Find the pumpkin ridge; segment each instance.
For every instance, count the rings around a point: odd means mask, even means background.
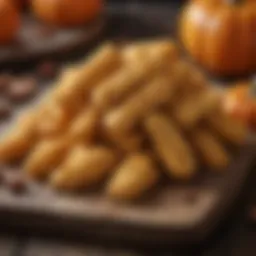
[[[218,75],[232,76],[243,75],[256,71],[256,1],[248,0],[240,1],[240,4],[227,4],[227,1],[221,0],[191,0],[184,9],[188,11],[183,14],[180,30],[181,40],[185,48],[195,60],[212,72]],[[192,14],[197,10],[197,15]]]

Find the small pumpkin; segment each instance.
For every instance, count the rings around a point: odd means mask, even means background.
[[[17,33],[21,22],[20,21],[20,15],[18,10],[15,6],[12,1],[0,0],[0,44],[6,44],[13,40]]]
[[[99,15],[102,9],[103,5],[102,0],[32,0],[32,9],[35,15],[36,16],[43,21],[50,24],[64,27],[75,26],[83,24],[89,22]]]
[[[181,40],[184,46],[194,59],[204,66],[209,70],[218,75],[231,76],[250,73],[256,70],[256,0],[190,0],[181,16],[180,31]]]
[[[235,86],[228,90],[224,101],[224,106],[225,110],[233,116],[241,120],[245,123],[249,125],[252,129],[256,131],[256,82],[255,84],[247,82],[240,82],[235,85]]]

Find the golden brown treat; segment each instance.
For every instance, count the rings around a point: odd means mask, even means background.
[[[199,127],[192,131],[191,138],[193,144],[197,149],[204,162],[210,166],[210,167],[219,168],[223,168],[227,166],[229,164],[230,158],[229,154],[224,147],[217,137],[208,129]]]
[[[112,172],[118,160],[116,153],[112,150],[105,147],[101,147],[87,148],[83,146],[76,146],[69,154],[65,160],[58,169],[57,168],[51,177],[50,182],[52,186],[58,189],[69,190],[77,190],[86,188],[96,184],[106,177],[111,170]]]
[[[162,40],[162,43],[159,39],[159,41],[156,40],[155,42],[153,41],[151,42],[151,46],[149,42],[147,47],[145,47],[145,51],[149,51],[149,54],[153,61],[154,60],[160,60],[162,59],[164,64],[165,61],[169,63],[177,61],[179,57],[179,51],[177,45],[174,41],[170,40]]]
[[[233,118],[227,114],[220,110],[215,112],[207,118],[207,121],[209,125],[210,126],[214,129],[224,138],[228,141],[232,143],[238,144],[242,144],[245,140],[247,135],[248,135],[248,130],[245,124]]]
[[[151,69],[148,65],[144,65],[140,63],[134,63],[133,68],[129,68],[125,67],[118,71],[98,85],[98,87],[93,90],[92,95],[92,100],[94,104],[100,107],[105,110],[112,106],[118,104],[129,96],[133,92],[139,89],[141,85],[147,77],[151,74]]]
[[[153,162],[148,155],[140,153],[134,153],[127,157],[122,164],[118,168],[115,172],[113,176],[107,184],[106,191],[107,195],[114,199],[122,201],[128,200],[132,200],[136,199],[140,197],[157,183],[159,179],[159,173],[156,169]]]
[[[210,83],[207,79],[204,73],[197,68],[192,64],[191,63],[189,67],[191,76],[190,81],[190,85],[191,89],[195,91],[195,93],[196,93],[198,89],[204,89],[208,88],[208,87]],[[192,89],[193,88],[195,89]]]
[[[0,143],[0,162],[3,163],[11,163],[11,162],[19,160],[26,155],[31,148],[34,142],[29,134],[23,130],[15,130],[15,132],[12,131],[11,134],[9,134],[2,139]]]
[[[133,65],[133,63],[138,61],[146,63],[147,61],[151,62],[151,65],[160,66],[164,66],[166,63],[170,63],[174,62],[178,59],[179,55],[179,50],[178,52],[177,46],[172,40],[164,39],[160,39],[156,40],[153,40],[149,42],[147,41],[143,41],[132,44],[129,45],[124,47],[123,52],[123,56],[127,64]]]
[[[69,134],[73,140],[74,141],[81,143],[91,143],[95,137],[98,128],[97,125],[99,122],[99,112],[94,108],[90,106],[86,107],[81,112],[73,121],[69,130]]]
[[[184,60],[180,60],[174,63],[174,65],[170,65],[169,69],[170,78],[177,84],[177,88],[174,99],[173,100],[170,104],[171,106],[175,106],[179,103],[182,98],[187,96],[188,95],[195,95],[207,89],[207,84],[206,79],[203,74],[196,69],[193,65],[188,62]]]
[[[178,58],[178,51],[176,45],[172,41],[168,40],[158,40],[150,42],[140,42],[124,47],[123,54],[126,64],[123,68],[101,84],[93,92],[93,100],[96,104],[101,106],[106,107],[120,103],[124,99],[132,92],[137,91],[141,84],[153,77],[157,71],[161,71],[160,67],[165,67],[165,66]]]
[[[43,106],[38,112],[38,116],[37,129],[40,136],[45,137],[59,135],[66,131],[68,127],[71,120],[71,118],[69,114],[56,102],[52,100],[49,100],[48,104]]]
[[[191,66],[187,61],[180,59],[178,61],[173,64],[175,65],[170,65],[168,66],[170,73],[171,77],[172,77],[174,73],[176,75],[176,79],[179,86],[178,85],[178,89],[185,89],[183,88],[188,86],[187,85],[191,78],[191,73],[190,66]]]
[[[219,106],[220,100],[220,96],[212,90],[208,90],[210,91],[204,91],[200,92],[197,94],[188,95],[183,98],[181,98],[178,105],[173,109],[172,110],[172,114],[173,114],[175,118],[183,128],[188,129],[192,128],[194,126],[208,114],[210,113]]]
[[[120,66],[121,59],[120,54],[118,50],[113,44],[107,44],[103,46],[94,54],[83,64],[79,65],[79,69],[71,78],[67,79],[62,83],[58,86],[58,90],[55,91],[55,96],[62,106],[66,108],[72,107],[73,104],[76,104],[76,102],[81,102],[85,103],[86,98],[90,92],[93,87],[100,81],[114,70]]]
[[[104,119],[104,123],[107,130],[112,135],[125,133],[131,129],[140,119],[153,109],[169,101],[173,94],[175,89],[171,82],[163,77],[156,77],[151,81],[143,88],[136,93],[123,104],[118,108],[108,113]]]
[[[70,76],[71,76],[75,75],[76,71],[77,73],[78,71],[81,67],[80,68],[81,64],[79,66],[79,63],[75,64],[74,64],[67,66],[66,66],[60,71],[59,80],[63,80],[69,77]]]
[[[35,124],[38,121],[37,108],[29,108],[31,109],[27,109],[17,117],[17,120],[15,124],[17,125],[17,128],[24,129],[24,130],[27,129],[31,131],[32,133],[32,129],[34,134],[36,133]]]
[[[24,169],[28,175],[34,178],[44,178],[50,174],[62,161],[65,157],[68,150],[71,146],[71,143],[67,136],[59,136],[61,137],[47,139],[39,142],[33,150],[26,160],[24,165]]]
[[[176,178],[187,179],[191,178],[195,172],[197,166],[195,157],[189,145],[186,141],[183,135],[176,126],[173,122],[167,115],[159,113],[155,113],[148,116],[145,120],[145,128],[149,135],[155,149],[160,158],[167,169],[169,175]]]
[[[77,94],[76,101],[75,99],[75,95],[73,99],[72,99],[72,95],[71,91],[72,91],[73,82],[79,74],[81,68],[80,66],[76,69],[68,68],[64,70],[63,71],[59,79],[56,83],[56,84],[53,88],[50,95],[50,100],[57,102],[61,107],[62,108],[71,115],[73,115],[77,113],[86,103],[85,97],[84,97],[83,93]],[[66,103],[60,99],[62,98],[66,99],[67,103]],[[68,96],[69,92],[71,96],[69,103]],[[67,104],[70,103],[69,105]],[[71,103],[72,100],[72,104]]]
[[[37,133],[35,128],[37,119],[35,112],[29,111],[22,115],[17,121],[16,126],[12,130],[2,137],[0,144],[0,163],[8,163],[19,160],[27,154],[30,150],[36,141],[37,137]]]
[[[77,65],[74,66],[74,65],[63,68],[63,69],[60,73],[59,78],[54,83],[53,87],[51,91],[52,96],[53,100],[55,96],[58,101],[59,94],[61,94],[61,90],[65,90],[63,89],[70,84],[72,80],[74,80],[79,73],[80,68],[81,70],[81,65],[77,64]]]

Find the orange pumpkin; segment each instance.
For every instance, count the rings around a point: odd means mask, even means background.
[[[256,70],[256,0],[191,0],[185,8],[181,18],[180,29],[180,35],[184,46],[194,59],[204,66],[209,70],[218,75],[223,75],[232,76],[250,73]]]
[[[20,15],[17,9],[13,3],[12,1],[0,0],[0,44],[4,44],[8,43],[12,40],[13,40],[19,28],[20,24]]]
[[[102,0],[32,0],[32,9],[34,13],[38,18],[47,23],[54,25],[67,27],[80,25],[89,22],[99,15],[102,9],[103,3],[102,5]]]
[[[253,90],[256,91],[256,87],[254,90],[253,85],[253,84],[246,82],[241,82],[237,84],[233,87],[234,88],[229,89],[226,95],[224,102],[224,106],[225,110],[233,116],[241,120],[246,123],[256,131],[256,95],[252,95],[254,94]]]

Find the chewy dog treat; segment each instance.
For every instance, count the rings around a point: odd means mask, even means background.
[[[105,126],[108,131],[112,134],[119,133],[124,133],[129,130],[133,128],[136,123],[144,116],[153,109],[156,108],[162,104],[168,102],[171,98],[175,89],[171,82],[166,79],[162,77],[157,76],[133,96],[124,103],[123,105],[107,114],[105,118]]]
[[[201,120],[209,113],[213,112],[218,106],[219,101],[219,97],[216,92],[215,94],[213,91],[208,92],[203,91],[199,93],[194,95],[188,95],[181,99],[174,110],[172,111],[175,118],[183,128],[190,129]]]
[[[35,112],[31,111],[27,113],[22,115],[17,121],[15,126],[6,134],[2,134],[2,138],[0,142],[0,163],[10,163],[19,160],[25,156],[30,150],[36,141],[37,136],[36,127],[37,118]]]
[[[111,76],[102,82],[92,93],[92,98],[94,103],[98,106],[105,110],[121,102],[125,99],[132,93],[136,91],[145,81],[152,71],[152,68],[148,65],[143,65],[140,63],[134,63],[133,67],[128,68],[124,66],[122,69],[116,72]]]
[[[50,99],[46,106],[43,106],[38,112],[38,116],[37,129],[40,136],[45,137],[57,136],[65,132],[68,127],[69,123],[70,123],[71,117],[58,103]]]
[[[58,189],[71,190],[77,190],[86,188],[96,184],[106,177],[109,173],[113,172],[113,168],[114,168],[118,160],[116,153],[112,150],[108,148],[103,147],[87,148],[83,146],[75,146],[71,151],[60,167],[56,169],[51,177],[50,182],[52,186]]]
[[[73,140],[79,143],[83,142],[86,143],[91,143],[95,138],[99,123],[99,111],[95,108],[90,107],[86,106],[78,115],[73,121],[71,125],[69,130],[69,134]]]
[[[44,178],[52,172],[65,158],[66,154],[71,146],[71,142],[67,136],[62,136],[55,138],[50,138],[42,141],[36,146],[28,157],[24,165],[24,168],[28,175],[35,178]]]
[[[189,145],[184,138],[182,134],[174,123],[167,115],[159,113],[155,113],[146,117],[144,124],[147,131],[149,135],[155,149],[167,170],[168,174],[175,177],[183,179],[187,179],[191,177],[195,172],[197,166],[196,159]]]
[[[121,60],[119,51],[114,45],[110,44],[106,44],[101,48],[84,63],[79,65],[79,69],[75,73],[73,77],[63,82],[65,83],[59,85],[58,90],[56,90],[55,96],[62,106],[67,109],[78,101],[85,101],[92,88],[103,79],[112,71],[118,68],[120,65]]]
[[[200,127],[193,130],[192,135],[191,134],[193,144],[198,150],[200,155],[205,163],[211,167],[218,169],[226,167],[230,161],[230,156],[222,144],[213,132],[210,131],[210,129]]]
[[[232,143],[238,144],[242,144],[245,140],[247,133],[248,135],[248,130],[246,126],[237,120],[236,120],[230,116],[229,116],[223,112],[224,111],[219,110],[210,115],[207,120],[208,121],[210,126],[214,128],[223,138]]]
[[[113,176],[107,184],[106,193],[112,198],[122,200],[131,200],[140,197],[157,183],[159,179],[159,173],[150,157],[148,155],[140,153],[136,153],[127,157],[121,164],[115,172]]]
[[[174,63],[179,57],[179,51],[176,44],[172,41],[167,39],[161,40],[153,40],[149,42],[147,41],[142,41],[131,44],[124,47],[123,52],[123,56],[126,64],[133,66],[138,60],[143,63],[150,63],[150,65],[156,68],[163,67],[169,63]]]

